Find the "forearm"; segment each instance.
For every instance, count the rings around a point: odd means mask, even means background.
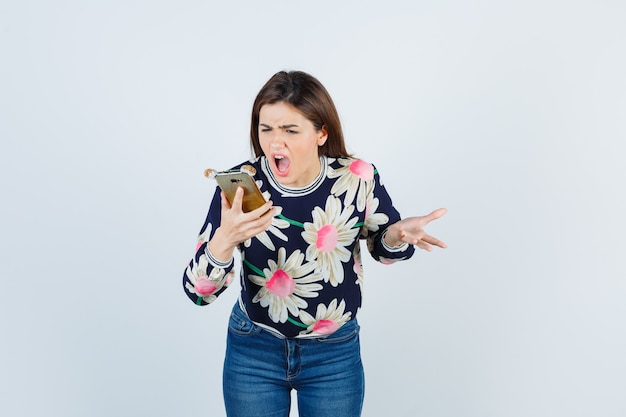
[[[228,262],[233,256],[234,249],[236,248],[237,244],[228,240],[228,235],[227,237],[221,228],[217,228],[213,236],[209,242],[207,247],[212,256],[217,260],[223,262]]]

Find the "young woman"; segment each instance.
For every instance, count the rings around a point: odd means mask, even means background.
[[[424,231],[424,225],[446,213],[444,208],[436,210],[426,216],[401,219],[381,181],[378,171],[372,164],[350,156],[346,150],[339,118],[331,97],[319,81],[307,73],[294,71],[276,73],[258,93],[252,109],[251,144],[256,158],[233,167],[251,173],[267,200],[265,205],[248,213],[242,210],[243,189],[239,189],[232,203],[217,188],[199,237],[196,253],[182,277],[187,297],[200,306],[211,303],[229,286],[234,276],[233,253],[236,248],[241,252],[241,293],[230,317],[223,377],[223,391],[227,415],[231,417],[288,417],[290,407],[290,390],[296,389],[300,417],[360,417],[363,401],[364,381],[359,344],[359,327],[356,317],[361,304],[362,265],[360,240],[365,240],[368,251],[377,260],[386,264],[412,257],[414,246],[427,250],[435,246],[445,248],[445,244]]]

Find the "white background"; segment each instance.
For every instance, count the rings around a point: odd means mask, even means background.
[[[20,1],[0,4],[0,222],[0,416],[152,416],[223,416],[221,373],[227,317],[238,290],[236,284],[213,305],[201,309],[186,299],[181,286],[182,272],[192,255],[214,186],[201,175],[206,167],[225,169],[248,158],[249,113],[255,94],[275,71],[301,69],[317,76],[332,94],[342,118],[349,150],[376,164],[399,210],[405,216],[423,214],[444,205],[450,212],[429,229],[449,245],[449,249],[419,253],[409,262],[384,267],[367,258],[364,307],[360,316],[367,389],[363,416],[489,417],[626,416],[626,308],[624,142],[626,138],[626,7],[623,1],[289,1]]]

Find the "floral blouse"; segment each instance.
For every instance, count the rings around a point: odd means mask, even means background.
[[[374,166],[360,159],[321,157],[322,169],[319,176],[309,185],[303,188],[289,188],[279,184],[273,175],[266,158],[262,156],[254,160],[235,166],[235,171],[245,165],[252,165],[256,171],[254,178],[266,199],[271,199],[277,210],[269,229],[238,245],[242,262],[240,270],[241,289],[240,304],[254,323],[285,337],[318,337],[332,333],[345,323],[355,317],[361,305],[363,278],[360,239],[366,240],[368,250],[374,259],[386,264],[410,258],[414,252],[414,246],[406,244],[396,247],[389,247],[381,237],[388,226],[401,219],[384,187]],[[232,282],[234,275],[233,259],[225,263],[214,258],[206,246],[220,224],[221,208],[219,187],[215,192],[207,217],[199,236],[195,255],[183,274],[183,287],[188,297],[198,305],[205,305],[214,301]]]

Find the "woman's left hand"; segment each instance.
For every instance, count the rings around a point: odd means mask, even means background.
[[[424,216],[410,217],[399,221],[388,227],[384,237],[385,243],[391,246],[398,246],[404,243],[408,243],[428,251],[432,251],[432,246],[447,248],[446,244],[440,240],[426,233],[424,228],[428,223],[441,217],[448,211],[444,208],[440,208]]]

